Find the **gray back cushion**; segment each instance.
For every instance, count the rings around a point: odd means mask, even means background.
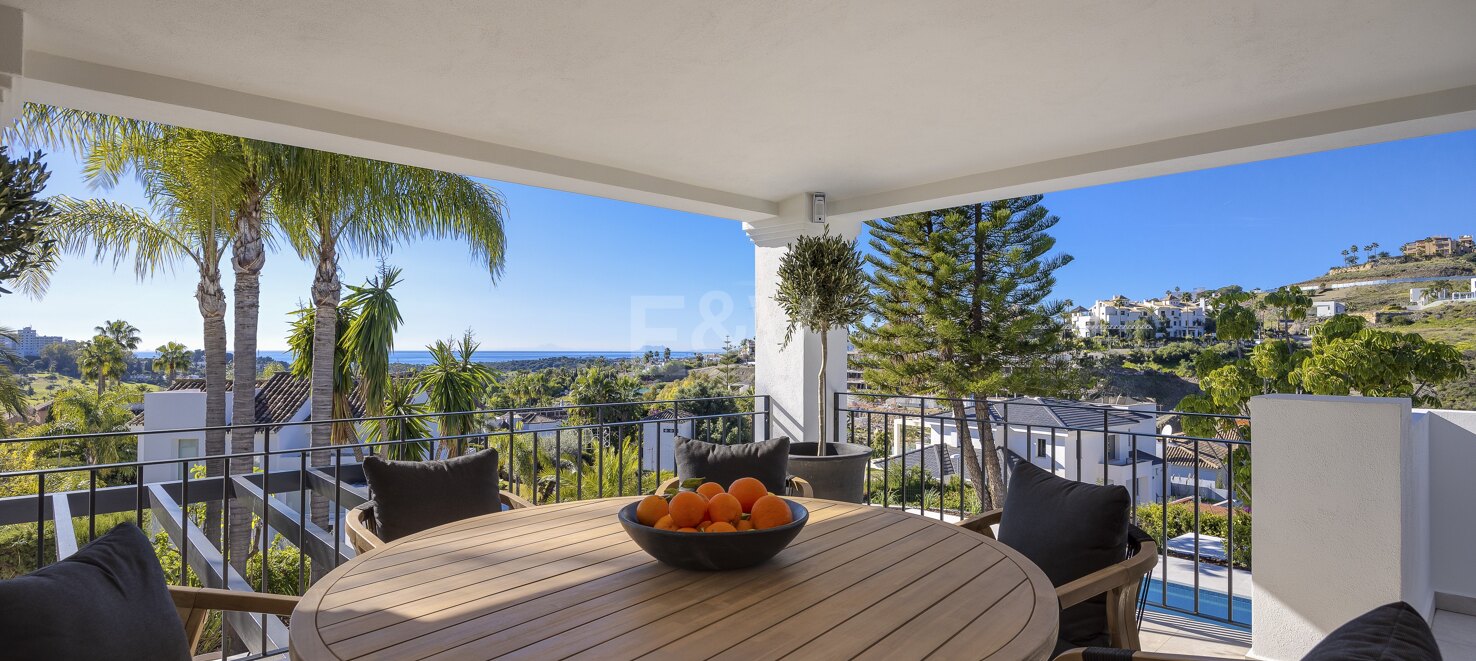
[[[721,484],[726,488],[734,481],[742,477],[754,477],[761,481],[771,493],[785,494],[788,469],[789,437],[780,437],[764,441],[727,445],[708,443],[680,436],[675,439],[674,451],[678,478],[684,479],[700,478]]]
[[[1442,657],[1432,631],[1420,614],[1406,602],[1395,602],[1375,609],[1339,627],[1303,657],[1303,661],[1439,661]]]
[[[65,559],[22,577],[0,581],[0,658],[66,661],[106,658],[124,660],[188,660],[191,656],[182,622],[168,592],[164,577],[150,540],[135,526],[124,522]]]
[[[1065,479],[1034,465],[1011,451],[1007,455],[1011,473],[997,539],[1038,565],[1057,587],[1126,559],[1128,548],[1131,496],[1123,486],[1102,486]],[[1062,611],[1059,636],[1072,647],[1105,644],[1107,628],[1105,597],[1097,597]]]
[[[387,542],[447,523],[500,511],[497,452],[491,448],[455,459],[428,461],[402,461],[388,460],[375,456],[365,457],[363,470],[375,503],[374,512],[375,534]]]

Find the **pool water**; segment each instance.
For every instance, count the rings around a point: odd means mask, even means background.
[[[1238,625],[1249,626],[1251,622],[1251,598],[1237,594],[1227,609],[1228,596],[1222,592],[1201,588],[1199,592],[1198,613],[1210,618],[1228,619]],[[1170,582],[1167,589],[1166,604],[1168,608],[1191,614],[1195,613],[1194,586]],[[1165,606],[1165,597],[1163,583],[1157,579],[1150,579],[1148,602],[1150,606]]]

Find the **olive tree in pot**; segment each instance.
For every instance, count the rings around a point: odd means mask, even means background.
[[[795,442],[790,445],[789,472],[812,484],[815,497],[859,503],[863,498],[870,448],[864,445],[840,442],[828,443],[826,433],[826,368],[828,357],[828,333],[836,329],[849,327],[861,321],[869,306],[868,288],[862,266],[862,256],[856,251],[855,243],[829,234],[828,227],[820,236],[801,236],[791,243],[778,268],[779,286],[774,298],[789,319],[782,347],[787,347],[797,329],[819,334],[821,366],[817,384],[819,413],[817,442]]]

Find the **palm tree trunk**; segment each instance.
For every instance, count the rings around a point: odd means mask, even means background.
[[[261,233],[262,192],[253,182],[245,187],[245,194],[236,215],[232,260],[235,274],[234,301],[234,377],[232,411],[231,454],[246,454],[253,450],[255,431],[255,387],[260,275],[265,259],[264,244]],[[244,575],[249,541],[250,513],[244,502],[233,499],[230,503],[228,518],[230,563]],[[230,473],[234,475],[250,474],[254,462],[249,455],[230,459]]]
[[[227,306],[218,269],[212,268],[202,272],[196,296],[203,323],[205,392],[205,426],[210,427],[224,427],[226,420],[226,366],[227,338],[224,318]],[[220,503],[212,501],[207,503],[205,528],[208,536],[218,544],[222,534],[222,508]],[[205,433],[205,456],[226,454],[225,431],[220,429]],[[219,477],[225,474],[224,460],[207,461],[206,476]]]
[[[326,448],[332,445],[333,427],[317,422],[333,419],[334,403],[337,316],[341,290],[336,268],[336,254],[331,238],[325,237],[320,246],[315,276],[311,290],[315,308],[311,376],[311,419],[316,423],[310,426],[312,448]],[[314,498],[311,507],[312,522],[324,529],[328,529],[328,502],[321,498]],[[313,466],[327,466],[331,458],[328,451],[315,451],[310,455]]]

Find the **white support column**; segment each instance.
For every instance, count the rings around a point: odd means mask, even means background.
[[[1255,579],[1251,659],[1298,659],[1337,626],[1375,607],[1401,599],[1426,609],[1429,602],[1428,523],[1418,510],[1425,483],[1421,478],[1421,439],[1412,426],[1411,407],[1408,399],[1290,395],[1265,395],[1251,399]]]
[[[24,49],[24,14],[18,9],[0,5],[0,131],[6,130],[9,124],[20,112],[22,104],[21,95]]]
[[[755,244],[755,357],[756,363],[755,394],[771,396],[774,436],[787,436],[794,441],[819,441],[819,394],[817,390],[820,368],[820,343],[818,334],[805,333],[798,329],[788,347],[780,349],[789,321],[774,299],[778,286],[778,268],[791,240],[801,235],[820,234],[825,228],[809,221],[809,195],[800,195],[781,202],[780,216],[744,225]],[[828,334],[829,354],[826,366],[826,400],[828,440],[834,441],[834,393],[844,391],[846,386],[847,332],[843,329]],[[830,226],[830,233],[854,239],[861,225],[853,222]]]

